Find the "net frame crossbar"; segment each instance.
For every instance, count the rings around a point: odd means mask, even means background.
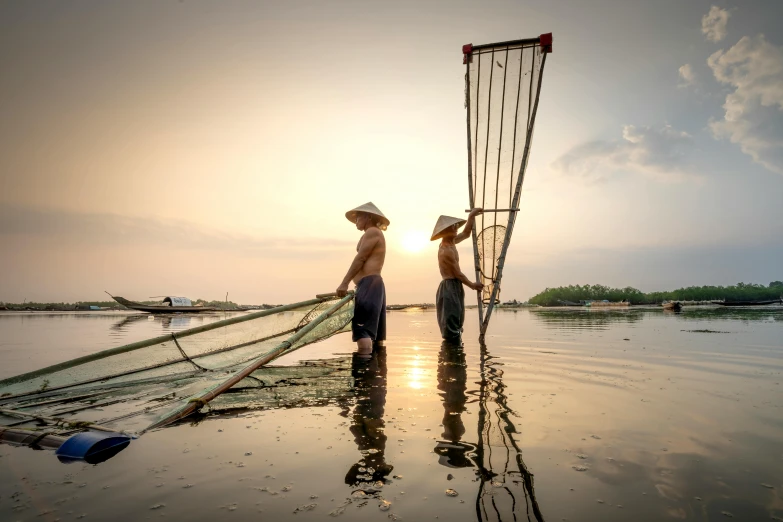
[[[494,64],[494,54],[499,51],[505,53],[506,61],[510,51],[519,50],[524,54],[524,49],[541,47],[541,58],[535,90],[535,100],[532,99],[534,74],[531,73],[524,149],[511,203],[511,210],[500,255],[497,259],[497,267],[494,271],[493,288],[485,310],[481,291],[477,291],[477,299],[480,330],[479,339],[484,338],[498,295],[507,252],[516,219],[521,191],[528,160],[534,125],[538,107],[546,57],[552,50],[552,33],[547,33],[534,38],[477,45],[469,44],[463,46],[463,62],[466,67],[465,82],[465,99],[467,131],[469,202],[471,208],[475,208],[478,178],[474,174],[473,156],[478,160],[478,140],[480,104],[476,104],[476,119],[475,138],[471,133],[471,63],[474,56],[478,56],[476,94],[480,96],[481,66],[481,55],[490,53]],[[474,226],[472,233],[476,281],[481,283],[482,271],[481,263],[487,258],[479,255],[478,234]],[[494,75],[490,72],[490,92],[488,96],[488,110],[491,103],[491,83]],[[516,138],[518,110],[514,124],[514,135]],[[512,166],[516,152],[516,139],[514,139]],[[502,104],[505,104],[505,71],[503,87],[504,93]],[[535,55],[530,66],[535,70]],[[486,164],[483,182],[486,186]],[[497,213],[493,219],[497,226]],[[486,191],[482,190],[482,201]],[[488,134],[490,126],[488,120],[487,129]],[[483,161],[487,161],[486,151]],[[520,77],[523,71],[520,64]],[[520,100],[517,92],[517,105]],[[488,136],[485,148],[489,145]],[[501,107],[501,119],[504,111]],[[522,83],[520,78],[518,90]],[[494,195],[497,199],[497,188]],[[502,127],[500,142],[502,143]]]

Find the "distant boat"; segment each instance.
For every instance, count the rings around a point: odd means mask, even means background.
[[[716,304],[724,306],[752,306],[767,305],[772,304],[783,303],[783,299],[773,299],[771,300],[735,300],[713,301],[713,304]]]
[[[611,302],[607,300],[601,301],[586,301],[584,305],[592,308],[603,307],[626,307],[630,306],[630,302],[626,301],[615,302]]]
[[[189,298],[167,297],[163,300],[163,305],[149,305],[131,301],[118,296],[111,296],[115,301],[124,306],[131,309],[143,312],[154,313],[179,313],[183,312],[192,313],[209,312],[218,311],[218,309],[213,307],[193,306]]]
[[[673,311],[678,312],[682,310],[682,305],[680,302],[676,301],[672,301],[672,302],[663,303],[662,306],[664,310],[669,310]]]

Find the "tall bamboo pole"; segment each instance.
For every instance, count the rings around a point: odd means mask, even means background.
[[[466,60],[466,83],[465,87],[466,91],[467,127],[468,170],[469,194],[469,204],[471,208],[475,208],[475,196],[473,186],[474,177],[473,173],[471,129],[470,79],[470,63],[473,56],[468,56]],[[477,240],[476,224],[474,219],[474,225],[471,231],[474,257],[474,263],[476,282],[481,283],[481,276]],[[479,320],[479,328],[483,323],[483,310],[482,291],[477,289],[477,305]],[[478,129],[478,120],[476,123]]]

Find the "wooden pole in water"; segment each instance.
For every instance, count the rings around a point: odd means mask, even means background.
[[[466,54],[466,84],[465,89],[467,116],[467,139],[468,161],[469,202],[471,207],[475,207],[475,196],[473,186],[474,177],[473,172],[471,129],[470,80],[470,65],[472,57]],[[474,221],[474,225],[471,232],[472,236],[474,259],[475,276],[477,284],[481,282],[481,273],[479,263],[476,226]],[[480,329],[483,322],[483,312],[482,291],[477,290],[477,306],[479,318],[479,323]],[[478,122],[476,122],[477,127],[478,129]]]
[[[182,407],[165,416],[140,432],[142,434],[150,430],[167,425],[185,417],[196,411],[215,398],[229,389],[262,366],[282,355],[290,352],[294,344],[354,298],[354,293],[347,295],[285,341],[262,356],[256,359],[234,375],[198,396],[192,398]]]

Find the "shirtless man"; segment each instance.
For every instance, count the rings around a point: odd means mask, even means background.
[[[483,212],[482,208],[474,208],[470,213],[467,220],[441,215],[436,224],[431,240],[441,239],[438,254],[438,262],[442,279],[436,295],[437,318],[443,339],[450,341],[458,341],[461,336],[464,319],[464,293],[463,284],[474,290],[483,290],[483,284],[471,281],[461,270],[459,264],[459,257],[456,245],[469,237],[474,225],[475,216]],[[466,225],[462,232],[458,233],[458,228],[464,224]]]
[[[357,253],[336,293],[340,297],[347,295],[349,282],[353,281],[356,285],[355,309],[352,324],[353,341],[357,343],[359,356],[371,356],[374,342],[380,346],[386,337],[386,314],[385,289],[381,274],[385,259],[386,247],[383,231],[391,223],[371,201],[346,213],[347,219],[356,224],[356,228],[364,233],[357,246]]]

